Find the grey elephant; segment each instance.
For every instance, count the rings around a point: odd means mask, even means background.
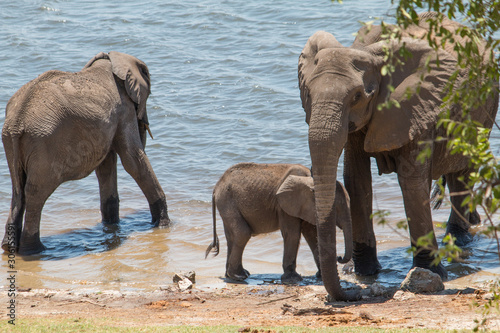
[[[457,68],[457,58],[452,46],[448,45],[446,50],[435,51],[428,46],[427,42],[409,36],[419,37],[426,28],[425,18],[437,14],[425,13],[420,15],[421,25],[408,27],[405,31],[406,36],[401,43],[382,41],[381,28],[373,27],[370,31],[362,29],[351,47],[343,47],[330,33],[319,31],[309,38],[299,58],[298,71],[301,100],[309,127],[308,137],[314,178],[321,270],[325,286],[330,295],[337,300],[346,300],[355,296],[345,293],[340,287],[336,268],[328,266],[335,256],[335,247],[331,243],[334,222],[332,211],[334,204],[338,161],[344,148],[344,183],[351,200],[355,273],[362,275],[373,275],[379,271],[372,217],[372,177],[370,167],[370,157],[375,158],[380,174],[396,172],[402,192],[412,245],[416,245],[417,239],[432,232],[433,228],[429,199],[432,179],[445,175],[451,192],[460,192],[463,186],[459,179],[460,174],[466,176],[471,172],[466,156],[451,155],[443,141],[433,141],[439,136],[446,137],[445,129],[435,129],[441,111],[440,107],[447,82]],[[392,86],[396,89],[391,93],[389,86],[389,77],[381,75],[381,68],[385,63],[383,46],[390,47],[397,58],[403,42],[413,56],[392,75]],[[497,111],[498,93],[485,104],[470,112],[472,119],[491,129]],[[448,273],[442,265],[430,267],[432,259],[428,250],[417,251],[413,259],[413,266],[429,268],[445,279]],[[449,218],[448,230],[459,239],[467,239],[469,222],[460,220],[456,215]],[[422,140],[432,142],[432,156],[423,163],[417,162],[417,156],[424,147],[419,144]],[[377,110],[377,106],[389,96],[400,103],[400,108],[393,107]],[[455,206],[467,220],[474,221],[475,217],[455,202]],[[460,24],[445,19],[445,24],[454,32]],[[459,117],[462,111],[454,107],[452,117]],[[414,93],[407,99],[407,88]],[[437,250],[437,242],[434,236],[433,248]],[[457,42],[464,42],[461,36],[456,36]],[[430,72],[424,68],[427,62],[430,66]],[[466,75],[467,67],[459,74]]]
[[[216,256],[219,252],[219,242],[216,230],[216,207],[223,221],[228,248],[225,277],[239,281],[245,280],[250,274],[242,265],[242,256],[245,247],[251,236],[281,230],[284,241],[283,268],[284,272],[281,277],[282,283],[295,283],[302,280],[301,276],[296,272],[296,260],[301,234],[304,236],[313,254],[316,264],[319,270],[319,256],[317,244],[317,233],[315,221],[314,192],[310,169],[298,164],[268,164],[240,163],[229,168],[222,176],[214,188],[212,198],[213,228],[213,241],[206,250],[206,256],[213,250]],[[345,241],[345,256],[337,258],[340,263],[347,263],[352,258],[352,242],[349,200],[346,189],[338,182],[335,189],[337,194],[334,212],[337,218],[337,226],[343,229]],[[320,270],[316,276],[321,277]]]
[[[12,202],[1,247],[7,252],[15,249],[21,254],[33,254],[43,251],[44,247],[40,240],[40,221],[42,209],[46,200],[61,183],[86,177],[95,169],[99,184],[101,213],[103,222],[114,223],[119,220],[119,201],[117,187],[117,154],[125,169],[135,180],[147,198],[152,216],[152,223],[156,226],[166,226],[170,223],[165,195],[145,153],[146,133],[149,129],[146,108],[146,102],[150,92],[150,76],[146,64],[133,56],[117,52],[100,53],[88,62],[80,72],[72,73],[53,70],[46,72],[23,86],[11,97],[6,108],[6,117],[2,132],[2,138],[12,181]]]

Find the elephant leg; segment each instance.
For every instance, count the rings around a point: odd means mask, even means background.
[[[48,177],[47,174],[41,173],[37,173],[40,175],[32,177],[28,176],[25,188],[26,207],[24,224],[21,235],[19,245],[19,254],[24,255],[29,255],[41,252],[46,249],[40,240],[40,223],[42,210],[46,201],[60,183],[55,180]],[[42,175],[45,177],[43,183],[39,180],[43,178],[39,176]]]
[[[319,257],[318,239],[317,234],[317,227],[310,223],[305,221],[301,221],[301,232],[307,242],[312,253],[314,258],[315,263],[318,269],[316,276],[319,279],[321,279],[321,273]]]
[[[117,157],[116,152],[110,151],[102,163],[95,170],[99,182],[100,198],[100,206],[103,223],[115,223],[119,222],[119,197],[117,187]]]
[[[405,209],[407,217],[412,246],[416,247],[417,241],[420,237],[424,237],[433,232],[433,228],[431,212],[431,208],[429,203],[431,182],[430,173],[425,172],[430,168],[427,166],[419,166],[414,168],[418,174],[413,174],[403,176],[402,172],[398,172],[398,179],[402,191]],[[430,248],[424,249],[418,247],[413,259],[413,267],[420,267],[428,269],[440,275],[444,281],[447,277],[447,271],[441,263],[436,266],[430,264],[434,258],[431,254],[432,251],[438,249],[437,241],[433,233]],[[427,173],[429,176],[425,177]]]
[[[126,171],[132,176],[143,192],[149,204],[152,217],[152,224],[155,226],[168,226],[170,223],[165,195],[157,178],[154,172],[147,156],[141,146],[140,142],[132,149],[127,149],[127,147],[122,147],[118,144],[116,149],[119,156]]]
[[[246,279],[251,274],[243,268],[242,262],[242,258],[245,247],[251,237],[252,232],[246,220],[241,215],[235,206],[230,204],[228,205],[218,205],[219,212],[224,224],[224,230],[228,247],[227,256],[225,277],[233,280],[242,281]]]
[[[370,157],[366,153],[363,148],[364,144],[364,138],[363,134],[359,132],[349,134],[347,143],[344,152],[344,185],[348,192],[350,199],[351,216],[352,220],[353,248],[353,259],[355,267],[355,274],[364,276],[377,274],[380,271],[381,267],[377,257],[376,240],[373,226],[372,213],[372,181]]]
[[[13,193],[11,204],[10,212],[5,227],[5,232],[4,237],[1,244],[2,248],[5,252],[15,252],[18,250],[22,229],[22,223],[25,211],[25,207],[24,194]]]
[[[280,212],[279,221],[280,228],[284,242],[284,250],[282,266],[284,272],[281,277],[282,283],[289,284],[294,284],[302,281],[302,277],[296,272],[296,261],[300,243],[301,231],[301,221],[299,218],[291,217]]]
[[[461,205],[467,195],[457,193],[462,193],[467,189],[464,182],[468,181],[468,173],[460,172],[461,173],[446,174],[446,182],[448,186],[450,194],[450,199],[452,206],[450,216],[447,224],[446,233],[451,235],[456,238],[455,244],[459,246],[464,246],[471,242],[473,238],[469,231],[470,224],[476,224],[481,221],[479,215],[476,211],[469,213],[467,207]],[[464,176],[463,182],[458,179],[460,176]]]

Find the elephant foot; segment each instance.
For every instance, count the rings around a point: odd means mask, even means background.
[[[285,273],[281,276],[281,280],[283,284],[296,284],[302,281],[303,280],[301,276],[297,272],[293,271],[294,272],[289,272]]]
[[[440,276],[443,281],[447,281],[448,275],[447,271],[442,263],[440,263],[436,266],[437,265],[431,265],[433,258],[430,254],[430,251],[426,250],[425,251],[421,251],[418,255],[414,257],[413,262],[412,268],[417,267],[419,267],[430,270],[435,273],[436,273]]]
[[[13,245],[6,241],[4,241],[1,246],[2,250],[6,253],[18,252],[18,246],[14,245],[16,244]]]
[[[376,247],[371,247],[363,243],[354,242],[353,244],[354,246],[353,253],[354,269],[355,273],[360,276],[368,276],[377,274],[381,270],[381,266],[378,260],[376,251]]]
[[[158,199],[155,203],[150,205],[150,209],[152,217],[152,223],[154,227],[166,227],[170,225],[171,221],[169,218],[168,213],[166,200],[163,197],[162,199]]]
[[[243,281],[249,277],[250,275],[250,274],[246,269],[242,269],[240,272],[236,273],[232,273],[228,271],[226,271],[225,277],[236,281]]]
[[[13,242],[9,241],[7,236],[5,236],[2,242],[1,247],[5,252],[10,252],[12,248],[13,249],[17,250],[17,245],[14,240]]]
[[[472,242],[473,238],[472,234],[466,229],[463,228],[454,224],[448,223],[447,225],[446,234],[451,234],[456,239],[455,241],[455,245],[462,247]]]
[[[44,245],[39,241],[35,242],[26,244],[25,242],[21,242],[21,246],[19,248],[18,253],[21,255],[31,255],[39,253],[45,250],[46,249]]]
[[[101,209],[102,223],[105,224],[117,224],[119,221],[119,201],[118,197],[111,196],[103,203],[101,203]]]
[[[19,241],[21,233],[21,232],[20,228],[16,233],[16,228],[11,224],[7,225],[5,234],[1,244],[1,248],[6,252],[11,252],[13,248],[15,252],[17,252],[19,245]]]
[[[479,225],[481,223],[481,219],[479,213],[478,215],[477,211],[473,211],[475,212],[470,213],[469,218],[469,223],[472,225]]]
[[[337,299],[333,297],[329,294],[327,296],[327,302],[333,302],[340,301],[349,302],[353,302],[357,301],[361,299],[361,293],[357,290],[347,290],[343,292],[342,292],[338,299]]]

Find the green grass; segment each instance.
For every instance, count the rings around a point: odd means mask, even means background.
[[[230,333],[237,332],[243,326],[171,326],[145,325],[144,322],[129,322],[127,327],[122,327],[119,320],[102,318],[96,319],[57,319],[38,318],[34,319],[17,319],[15,327],[6,321],[0,322],[0,332],[35,332],[40,333],[47,332],[154,332],[167,332],[184,333],[205,332]],[[328,332],[378,333],[383,332],[395,333],[412,332],[452,332],[454,331],[416,329],[383,329],[359,327],[346,327],[311,329],[303,327],[266,327],[252,326],[249,332],[277,332],[289,333]]]

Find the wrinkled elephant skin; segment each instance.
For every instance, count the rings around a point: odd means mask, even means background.
[[[383,40],[380,27],[362,28],[351,47],[344,47],[329,33],[321,31],[310,37],[300,55],[298,69],[300,93],[309,129],[309,143],[314,181],[321,269],[326,289],[335,300],[344,300],[348,298],[340,288],[336,269],[325,267],[331,263],[335,254],[328,240],[334,223],[332,210],[335,197],[334,189],[340,155],[344,150],[344,184],[350,196],[353,233],[355,272],[360,275],[372,275],[379,271],[372,217],[372,180],[369,158],[375,158],[380,174],[396,172],[402,192],[412,245],[416,245],[416,239],[433,231],[429,199],[432,180],[444,175],[451,192],[462,192],[465,186],[457,179],[461,176],[468,176],[470,171],[467,158],[459,155],[450,155],[445,142],[432,141],[439,136],[447,136],[442,128],[435,129],[441,111],[440,107],[447,83],[457,67],[457,57],[451,46],[437,52],[428,46],[427,42],[410,36],[421,36],[426,28],[425,17],[435,17],[436,13],[423,13],[420,26],[408,26],[401,42]],[[469,224],[478,222],[477,213],[469,213],[459,204],[463,198],[459,196],[452,199],[454,207],[448,223],[448,231],[461,242],[469,241]],[[389,47],[397,58],[403,42],[412,56],[397,67],[391,78],[381,75],[381,68],[385,65],[384,48]],[[470,112],[472,119],[491,129],[497,111],[498,93],[483,105]],[[413,266],[432,269],[444,279],[448,275],[443,265],[431,266],[430,250],[424,250],[414,256]],[[416,158],[424,147],[420,141],[432,142],[432,156],[422,164]],[[397,100],[401,105],[376,109],[387,98]],[[452,32],[461,25],[445,19],[444,23]],[[459,109],[453,108],[452,118],[457,119],[462,115]],[[434,236],[432,248],[437,250],[437,243]],[[465,42],[464,38],[456,35],[456,41]],[[408,99],[408,88],[413,94]],[[395,88],[391,93],[389,85]]]
[[[167,226],[170,221],[168,216],[166,198],[145,153],[146,133],[149,127],[145,103],[150,93],[150,76],[146,64],[133,56],[117,52],[96,54],[79,73],[71,73],[53,70],[46,72],[23,86],[11,97],[6,108],[6,117],[2,132],[2,139],[12,180],[12,202],[2,246],[5,251],[17,251],[21,254],[33,254],[43,251],[44,247],[40,240],[40,224],[41,212],[46,200],[61,183],[86,177],[95,170],[99,184],[102,222],[115,223],[119,220],[119,201],[117,187],[117,154],[126,171],[134,178],[149,202],[153,225]]]
[[[212,201],[213,217],[214,239],[207,249],[206,256],[213,250],[218,254],[219,250],[219,243],[216,231],[215,209],[217,208],[223,221],[228,248],[226,267],[226,277],[240,281],[244,280],[249,276],[249,272],[243,268],[242,257],[245,246],[252,236],[280,230],[284,240],[283,268],[284,272],[281,278],[283,283],[295,283],[303,279],[296,271],[296,260],[301,234],[304,236],[313,254],[316,264],[319,269],[319,259],[317,243],[317,233],[315,219],[315,207],[313,183],[309,169],[301,165],[293,164],[266,164],[240,163],[229,168],[222,176],[214,188]],[[341,184],[337,183],[337,198],[336,205],[337,225],[344,231],[345,245],[345,256],[337,259],[344,264],[352,258],[352,234],[348,193]],[[332,239],[333,247],[336,239]],[[321,276],[319,270],[317,276]]]

